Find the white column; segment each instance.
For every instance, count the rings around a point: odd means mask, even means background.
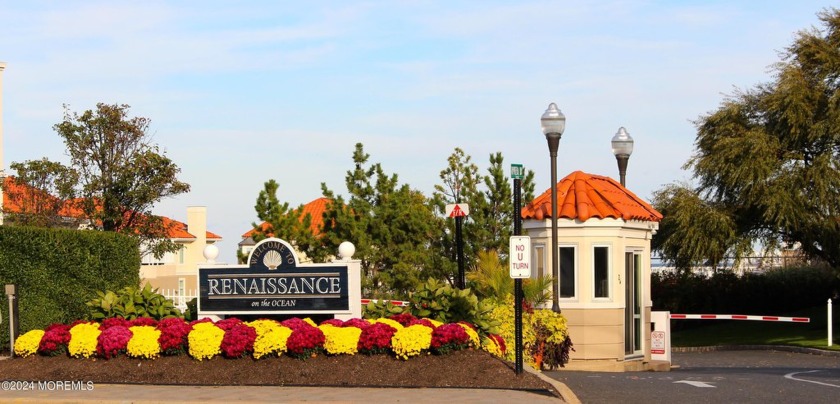
[[[4,184],[5,178],[5,174],[4,169],[5,165],[3,157],[3,127],[2,122],[3,114],[2,99],[3,101],[2,90],[3,72],[6,66],[6,62],[0,62],[0,225],[4,224],[3,223],[3,192],[2,188]]]

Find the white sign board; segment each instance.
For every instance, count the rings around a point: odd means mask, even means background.
[[[531,249],[530,237],[526,236],[512,236],[509,241],[510,269],[510,277],[514,279],[531,278],[531,257],[530,253]]]
[[[469,216],[469,205],[464,203],[459,204],[450,204],[446,205],[445,209],[445,215],[451,218]]]
[[[651,354],[655,354],[664,355],[665,353],[665,331],[651,331]]]

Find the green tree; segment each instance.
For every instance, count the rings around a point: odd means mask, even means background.
[[[279,186],[275,180],[271,179],[264,184],[264,188],[258,195],[255,206],[255,210],[261,223],[252,223],[254,231],[253,240],[258,242],[268,237],[278,237],[291,243],[297,251],[303,254],[314,262],[323,262],[326,258],[325,249],[321,248],[320,238],[311,231],[312,216],[308,213],[302,216],[303,204],[292,210],[288,202],[280,203],[277,194]],[[262,221],[266,223],[265,227],[261,226]]]
[[[147,248],[147,252],[159,257],[165,253],[178,250],[178,246],[167,238],[167,231],[161,218],[152,214],[154,204],[165,198],[189,192],[189,185],[176,179],[181,169],[152,143],[147,132],[150,122],[148,118],[128,116],[129,105],[113,105],[98,103],[95,110],[87,110],[81,114],[71,113],[65,105],[64,120],[53,127],[64,140],[70,160],[70,165],[79,175],[75,193],[80,197],[78,205],[90,222],[106,231],[112,231],[138,236]]]
[[[387,296],[393,298],[405,298],[421,280],[426,278],[425,271],[432,266],[430,247],[435,231],[435,222],[437,218],[433,213],[431,204],[423,194],[410,188],[407,184],[400,185],[396,174],[387,175],[379,164],[369,164],[369,155],[364,152],[363,144],[359,143],[355,147],[353,158],[355,169],[346,173],[345,181],[349,197],[346,201],[322,183],[322,194],[331,200],[324,215],[323,247],[333,254],[342,241],[352,241],[356,247],[354,258],[361,260],[363,275],[363,293],[370,297]]]
[[[701,257],[710,261],[719,259],[722,251],[736,254],[743,251],[744,240],[759,241],[770,247],[783,243],[798,243],[805,255],[825,261],[836,268],[840,267],[840,180],[840,59],[840,10],[828,9],[818,14],[823,26],[799,32],[793,42],[782,54],[781,61],[774,66],[775,80],[744,91],[739,91],[724,100],[719,109],[697,119],[696,151],[685,167],[692,169],[698,185],[694,190],[676,185],[658,193],[656,208],[674,214],[679,207],[695,208],[714,222],[713,229],[706,229],[707,224],[685,219],[663,220],[656,244],[666,258],[679,262],[697,261]],[[684,248],[671,251],[665,247],[676,242],[673,237],[683,238]]]
[[[8,216],[7,220],[12,224],[45,227],[79,226],[76,222],[67,222],[62,217],[61,211],[66,199],[72,197],[74,187],[78,180],[78,175],[74,170],[59,163],[43,159],[26,161],[22,163],[14,162],[9,166],[18,173],[12,180],[18,185],[4,190],[8,198],[3,205],[14,207],[5,211]]]

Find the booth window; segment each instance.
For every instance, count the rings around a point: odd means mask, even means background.
[[[609,246],[595,246],[593,249],[593,276],[594,298],[610,298],[609,283]]]
[[[576,266],[575,247],[571,246],[561,246],[559,249],[559,261],[560,283],[560,298],[576,298]]]

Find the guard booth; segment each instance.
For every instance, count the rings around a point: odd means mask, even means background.
[[[536,198],[522,209],[523,229],[532,240],[532,277],[552,275],[552,254],[558,254],[559,266],[558,288],[560,310],[567,320],[569,334],[574,345],[566,368],[573,370],[617,371],[650,369],[651,305],[650,287],[651,267],[651,237],[657,230],[663,215],[612,178],[575,171],[564,178],[556,185],[558,209],[558,250],[551,252],[551,189]]]

